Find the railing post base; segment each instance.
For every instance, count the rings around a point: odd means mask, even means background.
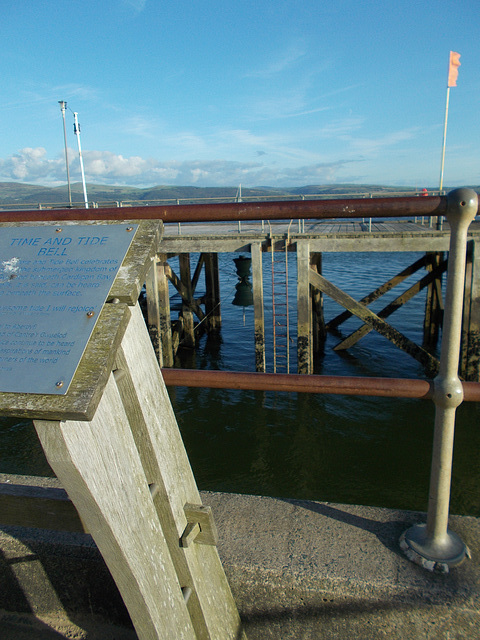
[[[448,573],[450,567],[455,567],[460,565],[466,558],[470,558],[470,550],[456,533],[448,529],[440,541],[433,540],[427,533],[427,524],[417,524],[412,527],[403,533],[400,539],[400,547],[408,559],[428,570],[443,573]]]

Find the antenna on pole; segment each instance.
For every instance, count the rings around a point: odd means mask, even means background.
[[[74,112],[74,132],[77,138],[80,165],[82,178],[83,191],[85,204],[85,208],[88,209],[88,200],[86,186],[83,161],[81,146],[80,137],[80,126],[78,122],[78,116],[77,112]]]
[[[65,113],[67,105],[67,101],[58,101],[61,109],[63,120],[64,139],[65,151],[66,168],[67,176],[68,192],[69,204],[70,208],[72,205],[71,191],[70,180],[69,167],[68,156],[67,137],[66,130],[65,117]]]

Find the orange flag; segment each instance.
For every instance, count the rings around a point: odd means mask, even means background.
[[[448,78],[448,82],[447,86],[452,87],[457,86],[456,83],[458,75],[458,68],[460,65],[460,54],[454,51],[450,51],[450,56]]]

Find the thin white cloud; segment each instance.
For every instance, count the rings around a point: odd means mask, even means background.
[[[350,149],[358,152],[365,156],[370,156],[377,155],[383,149],[394,146],[401,142],[414,138],[418,131],[417,127],[407,129],[386,134],[377,138],[358,138],[348,135],[340,135],[339,138],[347,142]]]
[[[288,118],[292,118],[306,115],[310,115],[314,113],[317,113],[329,110],[332,108],[330,107],[318,107],[320,108],[310,109],[306,110],[297,112],[289,113],[287,113],[279,117]]]
[[[19,89],[16,99],[0,103],[0,109],[19,109],[19,108],[31,110],[33,106],[46,105],[56,105],[59,100],[72,101],[76,99],[83,101],[90,100],[96,100],[100,97],[97,90],[91,86],[72,83],[52,86],[48,85],[39,85],[35,84],[31,86],[26,86]]]
[[[124,119],[119,129],[124,134],[128,134],[150,139],[155,137],[156,122],[141,116],[136,115],[131,117]]]
[[[123,0],[123,3],[128,7],[132,8],[136,13],[141,13],[144,9],[146,4],[146,0]]]
[[[266,120],[270,122],[275,119],[281,119],[301,116],[310,113],[327,110],[330,107],[326,107],[311,108],[305,96],[305,90],[301,88],[295,91],[291,91],[286,94],[276,95],[272,95],[266,98],[255,100],[248,108],[248,116],[256,121],[261,120]]]
[[[244,77],[263,78],[268,78],[276,76],[279,74],[292,67],[306,55],[306,47],[302,42],[298,41],[291,44],[284,50],[277,54],[275,58],[267,62],[264,66],[246,73]]]
[[[318,135],[324,138],[336,138],[343,137],[343,139],[347,139],[349,135],[360,128],[364,122],[364,117],[349,117],[347,118],[333,120],[318,130]]]

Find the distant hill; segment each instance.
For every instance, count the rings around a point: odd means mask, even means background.
[[[119,202],[128,203],[157,202],[195,201],[206,199],[235,199],[239,193],[237,187],[210,187],[206,188],[191,186],[157,186],[145,188],[88,184],[87,191],[89,202],[95,202],[100,206]],[[401,192],[406,193],[416,191],[411,187],[397,187],[372,185],[335,184],[337,185],[311,185],[282,189],[263,186],[252,188],[242,188],[242,198],[247,199],[257,198],[294,197],[318,195],[326,195],[371,194],[378,195]],[[49,187],[13,182],[0,182],[0,205],[13,205],[17,208],[23,204],[29,208],[35,205],[57,205],[68,202],[68,193],[67,186]],[[83,191],[81,183],[71,184],[72,203],[79,205],[83,204]],[[473,187],[477,192],[480,187]]]
[[[191,186],[157,186],[146,188],[87,184],[87,193],[89,202],[104,202],[155,201],[194,200],[208,198],[236,198],[238,187],[203,188]],[[0,205],[8,205],[57,204],[68,201],[68,190],[66,185],[55,187],[46,187],[21,183],[5,182],[0,182]],[[261,197],[279,195],[285,195],[289,190],[254,188],[243,188],[242,195],[246,197]],[[71,184],[72,203],[83,203],[83,189],[81,183]]]

